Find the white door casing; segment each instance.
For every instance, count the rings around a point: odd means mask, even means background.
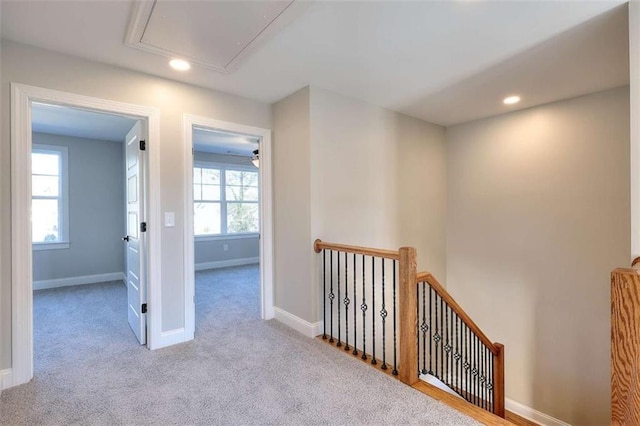
[[[8,388],[28,382],[33,378],[33,297],[31,231],[31,153],[32,149],[31,118],[31,102],[42,102],[128,116],[146,121],[147,137],[147,216],[148,220],[147,245],[148,260],[147,295],[149,310],[147,317],[148,334],[147,339],[149,348],[153,350],[173,343],[163,337],[162,329],[161,290],[161,246],[160,233],[161,229],[160,188],[160,143],[148,143],[160,141],[160,112],[158,108],[113,101],[17,83],[11,83],[11,267],[11,321],[12,327],[11,340],[12,362],[10,374],[5,374],[3,387]]]
[[[142,140],[146,139],[142,133],[142,125],[139,120],[129,132],[125,139],[125,164],[126,174],[125,178],[126,206],[126,226],[127,234],[124,238],[126,247],[126,265],[127,303],[128,321],[140,344],[146,344],[146,302],[146,232],[144,196],[145,180],[145,151],[141,149]]]

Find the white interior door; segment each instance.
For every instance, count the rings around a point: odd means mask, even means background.
[[[126,222],[127,234],[123,239],[126,245],[126,265],[128,304],[128,321],[133,331],[141,344],[146,344],[146,274],[145,239],[146,225],[144,217],[144,150],[141,142],[144,138],[142,134],[142,125],[139,120],[126,136],[125,144],[126,184]]]

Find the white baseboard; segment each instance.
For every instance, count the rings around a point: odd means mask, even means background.
[[[274,309],[274,318],[280,322],[299,332],[308,337],[312,338],[322,334],[322,327],[323,325],[322,321],[311,323],[275,306]]]
[[[200,271],[205,270],[236,266],[240,266],[252,264],[257,264],[261,261],[259,257],[255,257],[251,258],[244,258],[234,259],[219,261],[207,262],[199,263],[195,264],[195,271]]]
[[[61,287],[90,284],[113,281],[126,280],[126,275],[122,272],[115,272],[111,273],[73,277],[57,279],[36,281],[33,282],[33,290],[40,290]]]
[[[533,422],[537,423],[544,426],[571,426],[570,424],[562,421],[525,405],[505,397],[505,409]]]
[[[12,374],[12,370],[10,369],[6,369],[4,370],[0,370],[0,392],[5,389],[7,389],[13,386]]]

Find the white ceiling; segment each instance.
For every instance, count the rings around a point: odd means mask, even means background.
[[[259,39],[227,75],[196,65],[186,74],[169,69],[166,57],[130,48],[124,42],[133,9],[130,1],[2,1],[2,36],[13,40],[268,102],[274,102],[309,84],[443,125],[449,125],[622,85],[628,84],[628,31],[625,1],[541,1],[337,2],[295,2],[273,23],[278,29]],[[195,25],[188,33],[167,32],[180,38],[172,46],[185,46],[185,54],[213,42],[207,25]],[[199,15],[215,16],[227,2],[160,1],[170,11],[190,15],[197,5]],[[508,110],[500,103],[503,96],[518,92],[524,100]],[[261,2],[244,3],[259,8]],[[239,16],[235,25],[243,25]]]
[[[233,155],[251,157],[254,151],[259,147],[257,138],[205,129],[195,128],[193,132],[193,136],[194,150],[204,152],[228,155]]]
[[[123,142],[128,132],[135,123],[135,119],[114,115],[72,108],[38,103],[34,103],[32,107],[32,130],[36,132],[47,133],[58,135],[103,140],[117,142]]]

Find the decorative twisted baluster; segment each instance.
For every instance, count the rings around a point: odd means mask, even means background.
[[[326,249],[322,249],[323,257],[323,334],[322,338],[326,340],[327,338],[326,327],[327,323],[326,318]]]
[[[338,337],[336,347],[342,347],[341,334],[341,287],[340,289],[341,282],[340,277],[341,279],[340,272],[340,251],[336,252],[337,262],[337,270],[336,274],[337,278],[337,311],[338,333]]]
[[[375,365],[377,364],[376,355],[376,346],[375,323],[375,266],[375,259],[376,258],[372,257],[372,305],[373,309],[372,318],[372,355],[371,364]]]
[[[354,252],[353,257],[353,298],[354,302],[353,315],[353,331],[354,337],[353,355],[358,355],[357,344],[357,310],[355,304],[357,304],[357,289],[356,282],[357,282],[356,278],[357,274],[356,263],[356,255]]]
[[[348,262],[347,255],[346,251],[344,254],[345,260],[344,258],[345,268],[345,278],[344,282],[345,286],[345,297],[344,301],[345,309],[345,336],[346,342],[345,347],[345,351],[350,351],[349,342],[349,326],[348,328],[349,317],[348,312],[350,301],[348,293]]]
[[[330,305],[330,337],[329,342],[334,343],[333,332],[333,316],[334,318],[333,302],[335,298],[335,295],[333,291],[333,250],[330,250],[330,291],[329,295]]]
[[[388,368],[386,362],[386,322],[387,312],[385,304],[385,262],[384,258],[381,259],[382,267],[382,302],[380,314],[382,321],[382,365],[381,367],[384,371]]]
[[[363,343],[363,349],[361,357],[363,360],[367,360],[366,347],[366,312],[368,308],[366,301],[366,294],[365,285],[366,281],[365,276],[365,255],[362,255],[362,298],[361,309],[362,313]]]

